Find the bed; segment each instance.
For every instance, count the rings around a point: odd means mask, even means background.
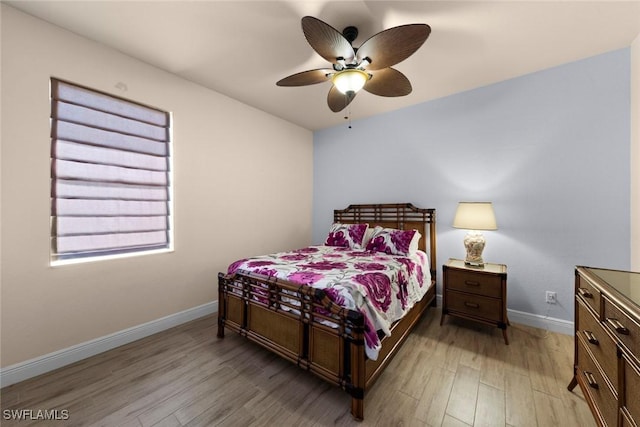
[[[218,338],[224,338],[225,328],[238,333],[346,391],[351,397],[351,413],[355,419],[362,420],[364,415],[364,396],[388,364],[419,319],[429,306],[435,306],[436,260],[436,228],[435,209],[423,209],[407,204],[361,204],[334,211],[334,222],[324,245],[301,248],[294,251],[239,260],[231,264],[227,272],[218,274],[219,305],[218,318]],[[377,300],[363,277],[381,277],[378,270],[391,271],[389,278],[400,277],[399,283],[393,285],[398,291],[386,292],[383,302]],[[334,276],[330,281],[332,286],[322,286],[317,277],[343,273],[332,271],[333,266],[344,269],[348,260],[354,261],[348,268],[354,271],[355,279],[341,283],[346,290],[334,286],[337,282]],[[337,230],[354,232],[358,241],[363,224],[367,224],[367,234],[361,247],[348,235]],[[410,238],[394,247],[387,238],[387,246],[380,246],[381,239],[390,235]],[[425,263],[422,271],[410,279],[406,265],[415,273],[419,262]],[[348,291],[354,292],[352,300],[347,301],[339,296]],[[387,309],[375,315],[371,310],[372,304],[376,310]],[[417,296],[408,290],[414,288],[419,292]],[[389,300],[388,294],[395,295],[396,300]]]

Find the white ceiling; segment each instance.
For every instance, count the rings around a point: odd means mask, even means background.
[[[54,1],[3,1],[14,7],[233,98],[309,129],[316,130],[345,123],[345,112],[333,113],[328,108],[326,98],[330,83],[301,87],[276,87],[275,82],[290,74],[329,65],[306,43],[299,21],[305,15],[315,16],[340,30],[349,25],[359,27],[360,35],[353,45],[357,47],[368,37],[389,27],[412,23],[427,23],[433,28],[429,39],[415,54],[395,67],[412,81],[413,92],[406,97],[384,98],[362,91],[351,104],[351,116],[353,120],[397,109],[631,45],[640,32],[640,0],[622,1],[359,1]]]

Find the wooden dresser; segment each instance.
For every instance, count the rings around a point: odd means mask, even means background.
[[[574,376],[568,387],[569,391],[579,384],[598,424],[605,426],[619,426],[640,427],[640,273],[585,267],[575,267],[575,351]]]

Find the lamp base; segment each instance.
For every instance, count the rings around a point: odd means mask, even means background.
[[[465,265],[467,265],[480,268],[484,266],[484,262],[482,257],[482,253],[486,243],[486,241],[481,232],[470,230],[465,237],[463,242],[466,249]]]
[[[484,263],[469,262],[465,261],[464,264],[469,267],[474,268],[484,268]]]

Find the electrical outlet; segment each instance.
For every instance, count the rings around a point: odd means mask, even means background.
[[[546,303],[551,304],[556,304],[557,302],[557,296],[556,292],[548,291],[546,291]]]

